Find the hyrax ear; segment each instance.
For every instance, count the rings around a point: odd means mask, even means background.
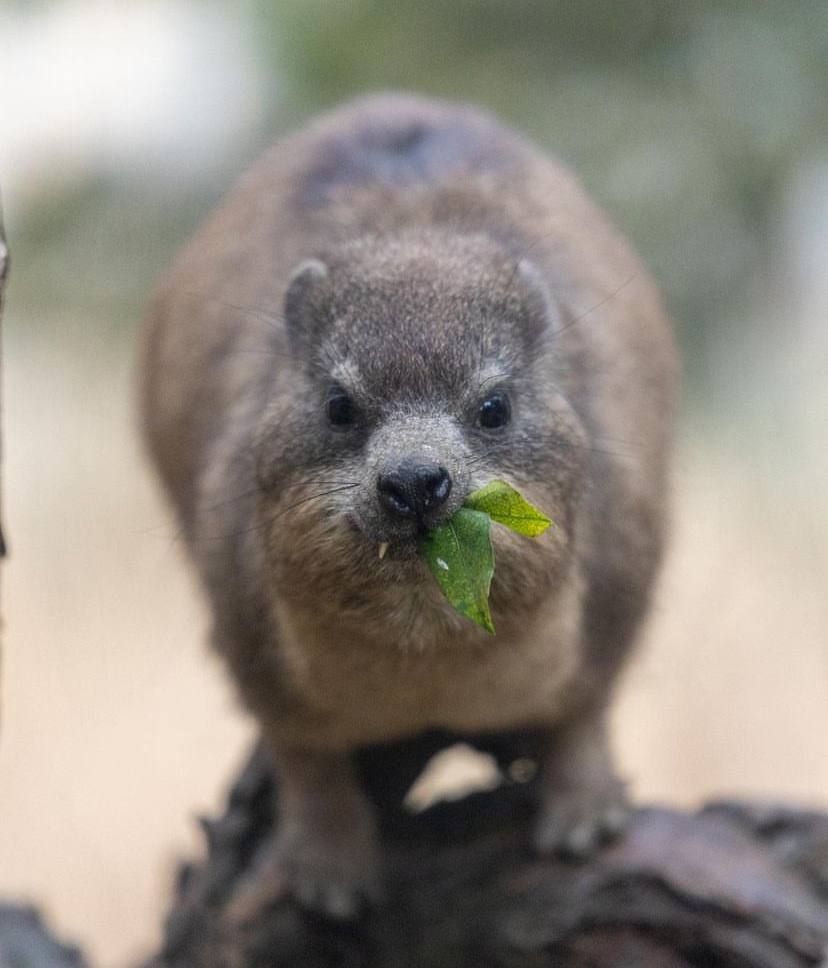
[[[294,350],[298,352],[306,352],[312,343],[324,310],[324,297],[327,291],[327,282],[330,274],[327,265],[318,258],[310,258],[300,263],[291,275],[285,295],[284,313],[289,340]]]
[[[527,318],[527,337],[533,343],[543,338],[554,334],[560,329],[562,316],[561,307],[553,295],[550,286],[538,266],[528,258],[521,258],[514,271],[514,287],[520,298],[522,308]]]

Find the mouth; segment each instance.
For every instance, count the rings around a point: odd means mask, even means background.
[[[426,533],[425,529],[407,531],[403,533],[390,534],[386,533],[375,535],[367,528],[353,515],[348,515],[347,520],[352,531],[359,536],[360,543],[373,561],[380,563],[411,561],[419,557],[422,539]]]
[[[376,549],[378,561],[387,562],[407,562],[420,558],[420,540],[416,537],[399,540],[380,542]]]

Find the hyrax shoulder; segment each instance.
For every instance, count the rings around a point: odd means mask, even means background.
[[[470,733],[527,728],[549,731],[538,843],[547,848],[590,846],[612,827],[622,796],[603,748],[602,712],[613,675],[635,639],[661,555],[676,368],[670,331],[649,275],[566,170],[486,115],[471,109],[406,96],[368,98],[325,116],[272,148],[244,178],[189,245],[159,290],[145,333],[142,404],[146,438],[214,607],[215,644],[228,661],[242,696],[258,718],[281,773],[286,815],[273,863],[299,896],[330,911],[350,910],[375,884],[371,818],[346,765],[352,748],[438,726]],[[492,639],[455,613],[441,596],[417,552],[423,534],[455,513],[469,492],[493,479],[506,479],[546,512],[557,526],[533,543],[496,530],[492,610],[498,634]],[[359,851],[329,833],[338,806],[358,833]]]

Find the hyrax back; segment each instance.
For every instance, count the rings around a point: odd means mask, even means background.
[[[215,644],[229,663],[242,697],[256,716],[281,774],[280,835],[251,897],[285,885],[306,903],[346,916],[378,888],[372,816],[351,774],[349,754],[359,745],[405,737],[434,726],[471,734],[530,728],[547,735],[537,841],[543,849],[587,850],[621,823],[623,795],[606,753],[602,718],[610,684],[639,627],[662,552],[667,467],[677,370],[670,332],[652,283],[635,256],[565,170],[487,116],[471,109],[398,96],[365,99],[322,118],[268,151],[192,241],[162,286],[148,322],[143,358],[143,417],[148,446],[172,500],[213,608]],[[494,528],[496,565],[490,600],[497,633],[494,639],[452,611],[416,552],[423,532],[452,516],[470,491],[493,479],[507,479],[554,520],[555,528],[533,543]]]

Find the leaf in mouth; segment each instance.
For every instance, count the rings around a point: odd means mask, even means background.
[[[424,540],[423,551],[427,564],[446,597],[455,609],[494,635],[494,629],[488,605],[489,588],[494,568],[494,557],[490,536],[491,518],[483,512],[461,507],[446,523],[430,531]]]
[[[552,522],[542,512],[524,499],[515,489],[505,482],[495,480],[469,495],[464,504],[448,521],[430,531],[423,540],[422,551],[428,566],[446,597],[456,610],[482,627],[492,635],[495,631],[488,604],[490,585],[494,570],[494,555],[490,537],[491,521],[495,521],[522,535],[534,537],[546,531]]]
[[[540,535],[550,527],[552,521],[532,504],[525,500],[517,490],[504,481],[494,480],[468,496],[463,506],[488,514],[495,521],[524,536],[533,537]]]

